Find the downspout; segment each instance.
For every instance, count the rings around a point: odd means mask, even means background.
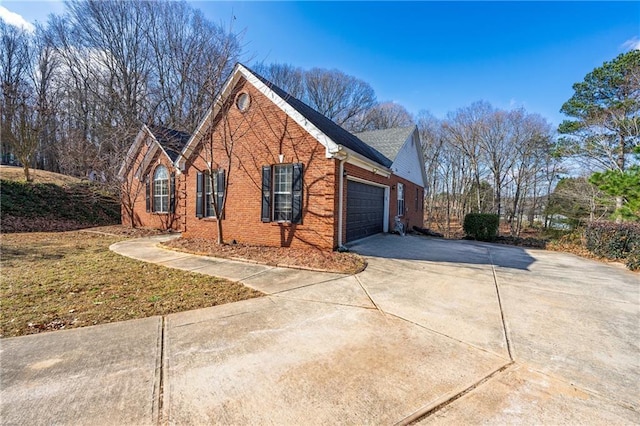
[[[346,158],[339,160],[339,191],[338,222],[338,248],[342,247],[343,243],[343,215],[344,181],[344,163],[346,160]]]

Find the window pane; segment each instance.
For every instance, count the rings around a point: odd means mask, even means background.
[[[204,176],[205,183],[204,188],[204,207],[205,205],[204,214],[205,217],[215,217],[215,212],[213,198],[215,194],[214,190],[216,177],[215,172],[212,176],[207,173]]]
[[[293,169],[293,165],[276,165],[274,168],[274,221],[292,221],[292,189]]]
[[[167,168],[164,166],[158,166],[154,172],[153,191],[154,200],[153,207],[153,211],[156,212],[164,213],[168,212],[169,196],[169,176]]]

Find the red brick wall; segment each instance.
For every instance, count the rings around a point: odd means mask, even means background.
[[[159,149],[142,177],[142,181],[138,180],[134,175],[137,170],[148,150],[147,144],[143,143],[140,150],[135,154],[135,158],[122,184],[122,198],[121,209],[122,225],[130,227],[145,227],[165,230],[170,229],[181,230],[181,223],[179,217],[180,210],[176,207],[176,214],[156,213],[146,212],[146,189],[144,180],[146,175],[150,175],[151,180],[156,167],[161,164],[167,167],[170,173],[175,172],[175,168],[169,158]],[[179,204],[178,191],[176,194],[176,205],[180,205]],[[178,176],[176,176],[176,186],[178,186]]]
[[[424,188],[397,176],[393,177],[395,187],[390,190],[390,231],[393,231],[394,217],[398,214],[397,189],[397,183],[404,183],[404,188],[405,210],[404,214],[400,219],[405,225],[405,230],[412,230],[413,226],[423,227],[424,215],[423,203],[424,199]],[[416,190],[418,191],[417,204],[416,209]]]
[[[217,239],[217,227],[215,219],[196,218],[196,177],[198,170],[207,170],[207,161],[212,163],[211,169],[225,169],[228,183],[223,224],[223,237],[225,242],[235,241],[255,245],[315,248],[329,250],[335,247],[334,222],[334,204],[335,160],[325,158],[325,148],[281,110],[252,86],[241,79],[230,98],[233,102],[236,93],[247,92],[252,97],[248,111],[241,113],[232,102],[225,117],[217,120],[202,139],[199,148],[187,163],[181,182],[188,197],[183,201],[185,210],[183,217],[184,236]],[[303,211],[301,224],[274,223],[262,223],[261,218],[262,195],[261,190],[263,165],[279,164],[279,153],[284,156],[283,164],[300,163],[304,164],[303,193]],[[232,141],[234,148],[230,159],[223,147],[230,146]]]
[[[224,241],[260,245],[331,250],[337,246],[338,212],[339,161],[325,158],[325,148],[274,104],[251,85],[241,79],[225,108],[228,112],[217,117],[204,133],[195,152],[187,162],[184,172],[176,175],[176,215],[146,213],[145,184],[132,176],[147,151],[144,143],[129,173],[123,191],[132,194],[134,225],[164,229],[172,228],[183,231],[183,237],[217,239],[217,224],[214,218],[196,218],[196,177],[198,171],[224,169],[228,182],[224,217],[222,223]],[[283,164],[300,163],[304,164],[303,193],[302,224],[278,223],[262,223],[261,218],[262,196],[261,192],[262,166],[280,164],[279,154],[284,155]],[[405,183],[405,213],[402,220],[410,230],[413,225],[422,226],[423,208],[423,189],[397,176],[384,177],[345,162],[345,172],[350,176],[388,186],[390,190],[389,215],[389,231],[393,230],[394,217],[397,213],[397,182]],[[248,111],[240,112],[234,105],[235,95],[245,91],[252,97]],[[168,158],[159,152],[150,164],[147,172],[152,174],[158,164],[163,164],[173,170]],[[347,180],[345,178],[343,205],[343,241],[346,233]],[[131,220],[123,201],[123,224],[131,226]],[[419,192],[419,207],[415,208],[415,193],[417,187]],[[232,145],[232,151],[229,157],[227,150]]]

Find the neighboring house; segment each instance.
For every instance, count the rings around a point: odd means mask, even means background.
[[[363,134],[358,138],[241,64],[237,64],[218,99],[170,167],[166,165],[169,173],[175,173],[174,197],[176,209],[172,228],[181,230],[184,237],[217,238],[216,212],[220,212],[224,240],[257,245],[292,247],[313,247],[330,250],[348,242],[373,234],[392,230],[395,215],[408,227],[423,225],[423,199],[425,182],[421,146],[416,128],[394,129]],[[153,144],[141,144],[139,135],[132,149],[138,157],[152,156],[150,163],[161,165],[163,156],[144,151],[155,149]],[[153,168],[143,162],[141,172],[133,172],[134,167],[124,164],[121,175],[142,181],[154,173]],[[171,212],[155,212],[155,216],[138,214],[140,225],[157,227],[157,215],[171,215]]]
[[[175,184],[177,169],[174,164],[178,159],[182,150],[190,138],[189,134],[160,126],[143,125],[127,154],[119,173],[123,183],[121,211],[123,226],[143,226],[165,230],[170,229],[180,230],[178,199]]]

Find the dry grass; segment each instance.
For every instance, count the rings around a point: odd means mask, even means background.
[[[350,274],[361,272],[366,266],[364,259],[355,253],[348,253],[330,252],[311,249],[307,250],[276,247],[253,246],[241,244],[231,244],[219,245],[210,239],[181,238],[162,243],[171,248],[191,253],[215,257],[248,260],[273,266],[283,266]]]
[[[33,183],[48,183],[62,185],[80,183],[82,180],[72,176],[69,176],[47,171],[35,169],[30,169],[30,174],[33,178]],[[24,182],[25,180],[23,168],[14,166],[0,165],[0,178],[6,180]]]
[[[52,330],[65,329],[166,314],[223,304],[260,296],[262,294],[240,284],[217,278],[177,270],[133,260],[111,252],[108,246],[125,238],[94,232],[75,231],[58,233],[4,234],[1,240],[2,257],[0,326],[0,337],[18,336]],[[91,231],[127,234],[126,227],[103,227]],[[138,230],[135,236],[152,231]]]

